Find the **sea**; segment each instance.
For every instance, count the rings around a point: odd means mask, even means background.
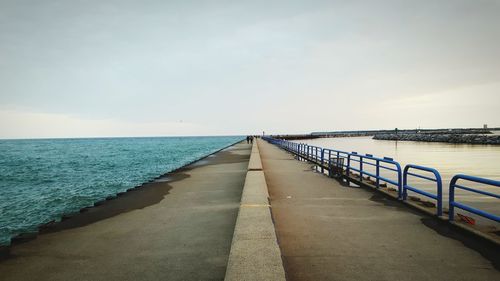
[[[241,136],[224,136],[222,137],[171,137],[56,139],[0,140],[0,245],[10,245],[10,238],[20,233],[36,231],[38,225],[54,220],[58,221],[63,214],[75,212],[82,208],[132,187],[139,185],[167,172],[174,170],[243,139]]]

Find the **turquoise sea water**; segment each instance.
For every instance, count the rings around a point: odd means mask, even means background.
[[[111,138],[89,139],[50,139],[28,140],[0,140],[0,245],[10,243],[10,237],[22,232],[34,231],[39,224],[59,219],[62,214],[76,211],[97,201],[140,184],[164,173],[173,170],[242,139],[241,137],[157,137],[155,138]]]

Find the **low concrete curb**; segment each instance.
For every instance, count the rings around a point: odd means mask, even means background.
[[[262,164],[260,156],[259,147],[258,149],[257,141],[256,141],[253,143],[251,155],[249,162],[248,171],[262,171]],[[267,186],[266,189],[267,191]]]
[[[225,277],[226,281],[239,280],[285,280],[285,274],[282,262],[280,250],[277,241],[274,225],[272,221],[268,197],[268,193],[266,181],[262,169],[262,165],[257,144],[254,142],[242,196],[240,207],[233,237],[229,259]]]

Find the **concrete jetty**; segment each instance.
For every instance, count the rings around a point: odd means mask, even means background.
[[[334,180],[313,171],[310,163],[296,161],[292,155],[264,141],[260,141],[259,145],[263,168],[268,186],[273,217],[286,272],[287,280],[500,280],[500,274],[492,263],[498,262],[498,249],[489,249],[477,242],[439,228],[433,218],[406,207],[401,203],[362,188],[352,188],[344,186]]]
[[[133,191],[124,199],[118,198],[95,208],[91,212],[99,212],[107,208],[116,209],[120,200],[129,200],[125,204],[131,204],[143,196],[157,196],[158,190],[166,191],[149,206],[142,206],[80,227],[76,226],[56,232],[40,235],[37,239],[11,247],[11,257],[0,262],[0,280],[175,280],[220,280],[224,279],[243,187],[247,171],[251,147],[245,143],[240,143],[191,165],[171,175]],[[149,190],[155,190],[154,194],[142,194]]]

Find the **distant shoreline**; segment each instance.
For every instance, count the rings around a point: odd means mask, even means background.
[[[430,134],[408,133],[394,133],[392,134],[379,134],[374,136],[373,139],[378,140],[405,141],[432,142],[441,142],[459,144],[471,144],[494,145],[500,145],[500,135],[490,135],[468,134]]]
[[[500,131],[500,128],[455,128],[433,129],[396,129],[390,130],[368,130],[346,131],[317,132],[313,132],[308,134],[290,134],[270,135],[273,137],[278,139],[295,140],[323,138],[355,137],[364,136],[371,136],[391,134],[408,134],[445,135],[468,135],[472,134],[477,135],[481,134],[482,135],[493,134],[493,131]]]

